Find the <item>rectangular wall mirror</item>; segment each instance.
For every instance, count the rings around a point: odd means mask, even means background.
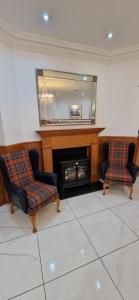
[[[82,75],[71,73],[57,71],[37,69],[36,72],[37,80],[37,84],[38,104],[39,110],[40,126],[51,125],[60,125],[83,124],[95,124],[96,110],[96,103],[97,81],[97,77],[89,75]]]

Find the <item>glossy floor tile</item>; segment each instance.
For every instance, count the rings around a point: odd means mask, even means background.
[[[100,261],[96,261],[79,269],[60,278],[45,285],[46,291],[47,300],[88,300],[92,299],[97,300],[106,300],[110,299],[115,300],[122,300],[122,299],[119,293],[104,268]]]
[[[14,214],[10,215],[12,214],[8,211],[4,211],[1,213],[0,214],[0,243],[6,241],[10,240],[17,237],[26,235],[27,234],[31,233],[31,225],[28,219],[28,216],[25,214],[20,210],[16,210]]]
[[[80,222],[88,236],[94,247],[99,255],[100,256],[102,256],[123,246],[137,239],[135,235],[131,232],[125,224],[121,221],[109,210],[101,212],[80,219]]]
[[[0,300],[91,300],[128,300],[139,300],[139,209],[139,180],[137,180],[134,190],[134,200],[128,200],[128,190],[122,187],[115,186],[110,188],[106,196],[102,196],[102,191],[87,194],[61,201],[61,213],[57,213],[55,203],[53,203],[38,212],[38,233],[31,234],[32,231],[28,216],[18,209],[11,216],[8,205],[0,206]]]
[[[139,201],[135,201],[131,200],[129,204],[119,207],[113,209],[114,213],[118,216],[120,217],[120,219],[124,221],[139,237]]]
[[[110,208],[124,204],[128,203],[130,201],[129,198],[129,193],[128,188],[121,186],[114,185],[110,186],[106,193],[106,195],[103,195],[103,191],[99,191],[96,193],[99,198],[100,199],[101,199],[106,206]]]
[[[129,300],[133,300],[131,299],[138,300],[139,298],[139,241],[134,243],[103,258],[103,261],[107,269],[115,283],[118,288],[123,296],[124,299]]]
[[[38,250],[37,237],[36,235],[29,235],[24,237],[23,237],[4,243],[0,245],[0,300],[6,300],[21,294],[37,286],[42,284],[42,275],[41,270],[40,259]]]
[[[56,208],[56,204],[54,203],[52,203],[41,210],[39,211],[38,220],[38,230],[40,230],[53,226],[75,219],[75,217],[67,201],[68,200],[65,200],[61,201],[61,213],[57,213]]]
[[[9,206],[7,204],[3,204],[5,205],[0,206],[0,213],[2,213],[6,211],[9,211]]]
[[[17,300],[45,300],[44,286],[42,286],[37,288],[36,288],[28,292],[21,295],[20,296],[15,298]]]
[[[139,184],[134,187],[133,196],[133,200],[135,200],[139,201]]]
[[[46,282],[55,278],[70,271],[98,258],[94,250],[83,231],[81,227],[77,221],[72,221],[67,223],[54,227],[42,231],[38,233],[39,242],[42,265],[44,280]]]
[[[75,214],[78,218],[86,215],[100,211],[107,209],[107,208],[103,202],[99,200],[95,193],[89,193],[84,195],[83,195],[76,197],[75,197],[68,199],[68,202]]]

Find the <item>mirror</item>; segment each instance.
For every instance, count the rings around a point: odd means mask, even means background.
[[[37,87],[38,101],[40,122],[40,126],[50,125],[59,124],[57,125],[86,124],[95,124],[96,108],[97,77],[89,75],[82,75],[57,71],[48,70],[44,70],[36,69],[37,81]]]

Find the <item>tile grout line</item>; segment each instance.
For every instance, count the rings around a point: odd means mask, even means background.
[[[74,219],[68,220],[58,224],[52,225],[48,227],[41,229],[37,232],[40,232],[46,230],[50,228],[56,227],[56,226],[64,224],[75,220],[76,218],[77,220],[80,219],[85,218],[85,217],[93,215],[107,210],[111,210],[113,213],[112,209],[115,208],[125,205],[129,204],[127,203],[123,203],[123,204],[112,207],[111,208],[109,207],[97,196],[98,199],[105,205],[106,205],[106,209],[105,209],[95,212],[90,213],[84,216],[82,216],[78,218],[73,211],[73,210],[70,205],[67,199],[62,199],[65,200],[66,200],[66,201],[68,205],[72,211],[75,217],[75,219]],[[21,238],[32,234],[33,233],[28,233],[24,234],[20,236],[18,236],[14,238],[1,242],[0,241],[0,246],[5,243]],[[134,230],[133,233],[135,234]],[[129,228],[130,230],[132,229],[130,228]],[[120,220],[122,221],[121,218]],[[125,224],[127,225],[126,222]],[[3,213],[2,211],[1,213]]]
[[[70,203],[68,203],[69,206],[72,211],[74,216],[75,216],[75,219],[68,221],[77,221],[82,229],[87,238],[95,252],[97,256],[97,258],[72,270],[61,275],[46,282],[45,281],[46,286],[47,284],[56,280],[69,274],[90,264],[98,260],[98,261],[100,260],[103,266],[102,258],[115,252],[126,247],[127,246],[134,243],[138,241],[138,239],[116,249],[100,257],[93,245],[88,236],[86,232],[82,226],[79,221],[79,219],[80,219],[87,216],[94,215],[96,213],[103,212],[101,211],[89,214],[79,218],[77,217],[74,211],[70,205]],[[118,291],[123,300],[125,300],[124,299],[115,283],[114,282],[105,266],[104,266],[107,273],[114,285]],[[110,210],[112,209],[108,207],[102,211]],[[61,225],[62,224],[57,224],[57,226]],[[48,230],[50,228],[49,226]],[[66,221],[65,223],[67,223]]]
[[[32,232],[26,234],[24,234],[20,236],[14,238],[1,242],[0,241],[0,246],[4,244],[15,240],[18,239],[22,238],[26,236],[32,235]],[[69,220],[62,223],[61,223],[47,227],[40,230],[37,231],[39,232],[43,232],[41,231],[47,230],[54,227],[65,224],[66,223],[75,221],[75,217],[74,219]]]
[[[42,276],[43,285],[44,291],[45,300],[47,300],[46,291],[45,287],[44,283],[45,285],[44,280],[43,272],[42,263],[40,249],[39,240],[38,233],[36,233],[37,242],[39,255],[40,259],[41,272]]]
[[[113,283],[115,287],[119,293],[119,294],[123,300],[126,300],[123,296],[116,284],[112,278],[105,265],[103,262],[103,261],[100,257],[100,260],[105,270]]]
[[[32,291],[41,287],[43,287],[43,284],[40,285],[35,287],[31,289],[17,295],[12,297],[13,298],[9,298],[6,300],[9,300],[16,299],[16,298],[26,294]]]
[[[119,289],[113,280],[111,276],[105,266],[97,251],[93,245],[86,232],[77,218],[76,216],[76,218],[77,220],[85,234],[89,241],[96,253],[98,257],[98,258],[101,262],[107,273],[109,277],[113,283],[119,294],[122,298],[124,300],[125,300],[122,295],[120,291],[119,290]],[[72,209],[73,213],[74,213],[74,212]]]
[[[130,201],[129,199],[128,202],[116,205],[115,205],[111,207],[107,206],[109,205],[105,203],[104,200],[101,199],[99,195],[96,195],[99,200],[109,209],[111,209],[119,207],[126,205],[127,205],[131,202]],[[104,197],[107,195],[103,195]],[[118,199],[118,196],[117,197]],[[135,201],[136,201],[136,200],[135,199]]]
[[[123,224],[127,226],[127,227],[137,238],[139,241],[139,236],[127,223],[121,218],[120,218],[118,214],[116,214],[111,208],[111,211]]]
[[[60,275],[45,282],[44,285],[46,285],[52,282],[57,280],[58,279],[63,277],[69,274],[71,274],[71,273],[83,268],[84,267],[100,259],[98,258],[95,259],[90,261],[84,264],[69,271],[67,271],[67,272]]]
[[[130,200],[126,203],[124,203],[116,206],[110,207],[106,204],[105,204],[108,208],[121,222],[126,225],[129,230],[136,236],[137,240],[136,241],[139,239],[139,235],[126,223],[123,219],[118,216],[118,214],[117,214],[112,210],[122,206],[126,205],[130,205],[129,204],[134,202],[130,202]],[[98,196],[99,200],[101,200],[103,203],[103,199],[102,201]],[[135,200],[133,201],[137,201],[139,200]]]
[[[9,243],[13,241],[17,240],[24,237],[32,235],[32,233],[28,233],[23,235],[7,240],[2,242],[0,242],[0,246],[4,244]],[[1,227],[0,226],[0,228],[1,228]]]
[[[114,212],[113,209],[115,209],[122,206],[131,204],[135,202],[136,203],[137,201],[137,204],[139,200],[135,199],[134,201],[134,198],[132,203],[130,199],[129,198],[128,202],[118,205],[110,207],[104,202],[103,202],[104,201],[100,199],[102,198],[99,198],[98,194],[97,196],[99,200],[100,200],[107,206],[105,207],[108,207],[114,215],[128,227],[128,229],[132,231],[132,234],[133,232],[136,236],[138,240],[139,239],[139,235],[137,234],[136,233],[127,223]]]
[[[125,248],[125,247],[138,241],[139,241],[139,237],[137,235],[136,237],[137,239],[124,245],[117,248],[116,249],[109,252],[101,256],[100,256],[90,240],[88,235],[87,234],[85,230],[80,222],[80,220],[81,218],[76,217],[76,216],[72,208],[71,208],[76,218],[76,219],[84,232],[90,243],[96,253],[98,257],[98,259],[100,259],[119,250]]]
[[[98,256],[97,258],[86,263],[67,272],[60,275],[54,278],[49,280],[44,283],[44,284],[48,285],[47,284],[67,275],[79,269],[81,269],[86,266],[96,261],[102,261],[100,260],[107,256],[112,254],[113,253],[114,253],[119,250],[128,247],[126,246],[130,246],[132,244],[137,242],[138,240],[135,241],[130,243],[124,246],[122,246],[122,247],[112,251],[102,256]],[[91,245],[93,248],[92,244]],[[87,237],[88,239],[88,236]],[[90,240],[89,241],[90,243]],[[107,272],[108,274],[108,271]]]
[[[95,249],[90,240],[88,236],[84,230],[84,229],[80,223],[73,210],[69,203],[68,204],[72,211],[74,216],[75,216],[75,219],[72,219],[59,224],[54,225],[40,230],[40,232],[44,230],[48,229],[52,227],[56,227],[57,226],[68,222],[77,220],[84,232],[91,245],[95,251],[98,257],[98,258],[91,261],[86,264],[81,266],[66,273],[56,278],[51,280],[51,281],[46,282],[46,284],[59,278],[60,277],[62,277],[69,273],[71,273],[76,270],[81,268],[95,261],[100,260],[106,270],[106,271],[111,279],[113,281],[108,271],[103,263],[102,258],[116,251],[126,247],[127,246],[134,243],[138,241],[138,238],[137,240],[132,242],[117,249],[100,257],[97,253],[96,249]],[[14,297],[8,299],[8,300],[13,299],[19,296],[35,289],[39,287],[44,286],[44,284],[42,285],[40,285],[32,289]],[[102,210],[104,211],[108,209],[109,210],[111,210],[114,215],[119,218],[119,220],[123,222],[128,227],[126,223],[122,220],[112,211],[113,207],[111,208],[110,208],[106,206],[106,209]],[[20,238],[26,236],[31,235],[31,232],[30,234],[26,234],[22,236],[18,237],[15,238],[1,243],[2,244],[6,242]],[[92,215],[96,213],[97,212],[89,214],[90,215]],[[119,291],[117,287],[114,282],[113,282],[117,289]],[[127,204],[126,202],[125,204],[121,204],[123,205]],[[98,214],[100,212],[99,210]],[[84,216],[85,217],[89,215]],[[132,229],[130,228],[129,228],[130,230]],[[133,233],[135,233],[134,230]],[[117,205],[120,206],[122,205]],[[122,298],[124,299],[123,296]],[[99,200],[101,200],[100,198]],[[38,242],[38,239],[37,240]],[[39,245],[38,246],[39,248]],[[40,254],[40,251],[39,252]],[[43,278],[43,275],[42,276]],[[45,290],[45,287],[44,288]]]
[[[1,242],[0,241],[0,246],[5,243],[7,243],[11,241],[13,241],[20,238],[27,236],[32,235],[32,232],[28,233],[26,233],[21,235],[14,238],[12,238],[8,240]],[[75,218],[73,219],[72,217],[72,219],[65,221],[61,223],[49,226],[50,227],[43,228],[37,231],[40,232],[46,230],[50,228],[56,227],[56,226],[64,224],[75,220]],[[70,206],[66,199],[65,199],[69,207],[70,207]],[[23,228],[21,227],[16,227],[21,229]],[[1,213],[3,213],[2,211]]]
[[[79,220],[74,212],[74,211],[70,205],[69,203],[69,205],[74,215],[76,220],[80,226],[88,240],[89,240],[89,242],[91,245],[93,249],[98,257],[99,259],[99,256],[96,250],[92,244],[89,238],[81,224]]]
[[[56,280],[62,277],[64,277],[64,276],[84,267],[87,265],[88,265],[96,261],[98,261],[109,255],[110,255],[124,248],[126,248],[126,247],[131,245],[132,244],[136,243],[139,240],[135,240],[135,241],[129,243],[123,246],[112,251],[107,253],[102,256],[99,256],[96,250],[94,249],[98,257],[84,264],[69,271],[60,275],[45,282],[44,284],[47,284]],[[87,237],[87,238],[91,244],[92,248],[94,248],[94,247],[91,242],[86,234],[85,234]]]
[[[101,259],[116,252],[125,248],[139,241],[139,239],[137,239],[133,241],[128,243],[128,244],[122,246],[114,250],[112,250],[112,251],[105,254],[101,256],[98,257]]]
[[[68,204],[72,211],[74,216],[75,216],[75,219],[72,219],[59,224],[53,225],[45,228],[41,230],[39,230],[40,232],[44,230],[48,229],[52,227],[56,227],[56,226],[64,224],[72,221],[77,220],[84,232],[87,238],[98,256],[98,258],[89,262],[88,263],[70,271],[58,277],[47,282],[45,283],[48,283],[59,278],[60,277],[62,277],[69,273],[71,273],[76,270],[81,268],[95,261],[100,260],[105,269],[115,286],[119,293],[122,298],[123,299],[124,299],[115,283],[114,282],[104,264],[102,258],[125,247],[138,241],[139,239],[138,235],[136,240],[115,250],[100,257],[97,253],[97,252],[85,231],[84,230],[84,229],[80,223],[73,210],[69,203]],[[112,207],[111,208],[106,205],[106,209],[103,210],[98,212],[99,213],[100,212],[104,211],[109,210],[123,223],[136,235],[136,233],[118,216],[116,214],[112,209],[116,207]],[[45,284],[43,279],[43,284],[36,287],[21,294],[14,297],[8,299],[8,300],[17,298],[19,296],[25,294],[42,286],[44,287],[45,297],[46,300],[46,293],[44,284]],[[0,243],[1,244],[12,241],[13,240],[30,235],[32,234],[30,233],[28,233],[10,240],[6,241]],[[39,256],[40,255],[40,251],[38,237],[37,235],[37,240],[39,252]],[[91,213],[88,215],[82,217],[80,218],[86,217],[93,214],[97,213],[97,212],[93,213]],[[129,203],[123,203],[123,204],[116,206],[117,207],[122,206],[127,204]],[[99,197],[97,198],[102,202],[103,202]],[[40,264],[41,262],[41,255],[40,257]],[[42,279],[43,277],[43,271],[42,273]],[[68,203],[68,200],[67,201]],[[41,266],[42,268],[42,265]]]
[[[100,259],[107,255],[111,254],[121,249],[125,248],[125,247],[138,241],[139,241],[139,237],[137,235],[137,239],[131,242],[129,242],[129,243],[122,246],[118,248],[116,248],[116,249],[109,252],[101,256],[100,256],[94,246],[90,240],[89,236],[88,235],[80,222],[80,220],[81,218],[76,217],[76,216],[72,208],[73,207],[69,207],[71,208],[73,213],[74,213],[75,217],[82,229],[90,243],[96,253],[98,257],[98,259]]]
[[[77,219],[81,219],[92,215],[98,214],[107,210],[109,210],[109,208],[108,208],[98,211],[86,214],[86,215],[79,217],[76,216]]]
[[[124,299],[120,291],[119,290],[119,289],[116,285],[108,271],[105,267],[100,256],[99,255],[97,251],[94,247],[92,243],[84,229],[80,223],[79,221],[79,223],[84,231],[84,232],[86,235],[91,244],[95,251],[98,257],[98,258],[101,262],[107,273],[109,277],[113,283],[119,294],[122,298],[124,300]]]

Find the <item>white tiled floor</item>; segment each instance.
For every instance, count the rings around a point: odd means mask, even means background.
[[[82,195],[77,197],[73,197],[67,200],[69,204],[77,218],[87,215],[107,209],[106,205],[97,197],[97,193],[91,193],[87,194],[85,195],[87,196]],[[102,195],[102,192],[101,193]]]
[[[127,190],[121,187],[111,187],[106,196],[102,196],[102,191],[88,194],[62,201],[62,210],[59,215],[56,212],[54,203],[42,210],[39,214],[38,228],[39,230],[37,234],[31,234],[31,227],[27,216],[18,210],[11,216],[6,205],[0,208],[0,300],[8,300],[12,299],[23,300],[88,300],[92,299],[97,300],[128,300],[139,300],[139,179],[135,187],[134,200],[129,201]]]

